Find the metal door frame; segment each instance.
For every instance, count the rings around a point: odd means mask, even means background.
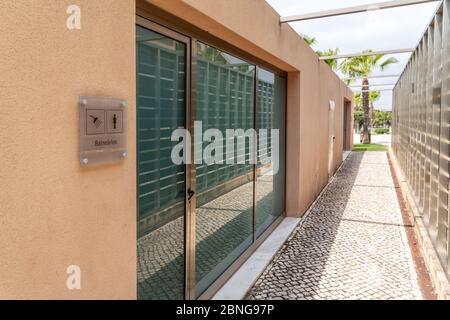
[[[184,253],[185,257],[184,296],[185,299],[194,299],[195,289],[195,200],[195,195],[188,201],[188,189],[195,190],[195,165],[191,164],[185,164],[185,198],[184,231]],[[185,122],[185,128],[189,130],[191,134],[191,155],[194,155],[194,146],[193,141],[195,141],[194,137],[193,122],[194,116],[191,105],[192,101],[191,96],[191,64],[195,61],[191,61],[192,51],[190,38],[160,25],[153,22],[140,16],[136,16],[136,24],[151,31],[156,32],[185,44]]]

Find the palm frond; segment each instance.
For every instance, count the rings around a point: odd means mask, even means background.
[[[317,54],[322,57],[327,56],[334,56],[338,54],[339,53],[339,49],[337,48],[335,49],[329,49],[325,51],[317,51]],[[331,69],[336,71],[338,67],[338,61],[335,59],[327,59],[329,60],[324,60],[325,63],[330,66]]]
[[[380,97],[381,94],[380,91],[371,91],[369,94],[369,101],[372,103],[376,102]]]
[[[382,70],[384,70],[390,65],[398,62],[398,60],[394,58],[389,58],[382,62],[381,62],[385,55],[379,54],[378,55],[368,56],[360,56],[348,58],[341,63],[340,67],[343,73],[350,77],[360,76],[364,77],[368,77],[375,69],[379,68]],[[366,50],[362,53],[369,53],[373,52],[373,50]]]
[[[353,79],[346,79],[348,80],[344,80],[344,83],[348,86],[354,83],[356,81]]]
[[[313,37],[306,35],[301,35],[304,40],[307,44],[311,46],[315,44],[317,44],[317,39],[314,37]]]
[[[398,63],[398,60],[396,58],[392,57],[391,57],[387,59],[380,64],[380,69],[384,71],[389,65],[393,64]]]
[[[383,54],[379,54],[379,55],[372,56],[371,63],[374,67],[375,66],[379,64],[379,62],[384,56]]]

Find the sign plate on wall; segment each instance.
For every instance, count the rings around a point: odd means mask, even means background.
[[[79,103],[80,123],[80,161],[82,165],[86,165],[109,162],[127,158],[127,100],[106,98],[90,97],[80,97]]]

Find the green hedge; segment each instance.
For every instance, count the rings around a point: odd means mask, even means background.
[[[374,132],[377,134],[388,134],[390,133],[390,129],[388,128],[378,128],[374,129]]]

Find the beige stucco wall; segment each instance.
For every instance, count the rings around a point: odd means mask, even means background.
[[[0,57],[0,134],[2,163],[0,170],[0,298],[134,298],[136,290],[135,175],[135,43],[134,34],[135,8],[132,1],[114,0],[87,0],[67,1],[61,0],[17,1],[0,1],[0,26],[1,34]],[[80,95],[108,96],[127,99],[129,103],[129,158],[124,162],[89,169],[81,168],[78,161],[78,99]],[[66,289],[66,269],[70,264],[80,265],[82,274],[80,291]],[[66,28],[67,6],[74,3],[81,7],[81,30],[70,31]]]
[[[0,137],[2,157],[0,174],[0,298],[136,298],[136,199],[135,176],[135,2],[122,0],[41,0],[37,1],[7,0],[0,2],[0,28],[2,36],[0,71]],[[342,157],[343,99],[353,97],[350,91],[287,24],[280,25],[275,11],[264,0],[154,0],[149,2],[288,72],[287,215],[300,217],[328,181],[328,102],[335,99],[336,105],[334,164],[337,169]],[[129,158],[122,162],[88,169],[80,167],[78,160],[78,99],[80,95],[110,96],[129,100],[128,134]],[[82,290],[69,291],[66,287],[66,267],[72,264],[80,265],[82,273]],[[81,30],[69,31],[66,27],[66,9],[71,3],[81,6]]]

